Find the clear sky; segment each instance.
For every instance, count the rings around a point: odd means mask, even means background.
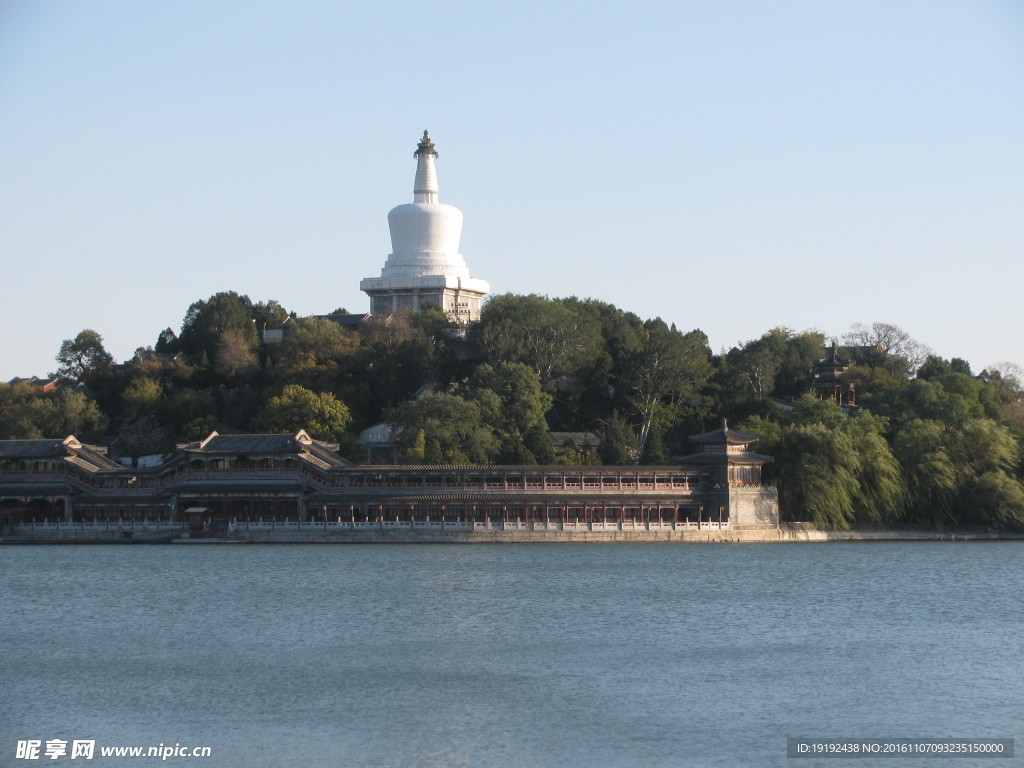
[[[1024,14],[1022,0],[678,0],[605,3],[588,0],[409,2],[176,0],[0,1],[0,300],[3,311],[0,380],[52,372],[60,342],[92,327],[120,361],[169,326],[178,331],[188,304],[225,289],[279,302],[301,315],[368,308],[358,280],[378,275],[390,249],[386,213],[412,198],[415,144],[426,127],[437,144],[441,199],[465,214],[462,249],[473,276],[490,281],[493,291],[598,298],[639,314],[706,331],[716,352],[780,326],[841,336],[856,322],[896,323],[943,357],[964,356],[976,370],[1001,360],[1024,364]]]

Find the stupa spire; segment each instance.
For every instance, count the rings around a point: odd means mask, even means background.
[[[434,161],[438,154],[429,136],[428,131],[424,130],[422,138],[414,155],[417,160],[417,167],[414,185],[414,203],[438,203],[438,185]]]

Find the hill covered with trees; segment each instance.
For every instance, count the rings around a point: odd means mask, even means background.
[[[461,330],[436,307],[391,317],[371,317],[352,330],[326,318],[294,318],[275,301],[256,303],[230,291],[191,304],[177,334],[169,327],[125,364],[115,364],[98,333],[88,328],[59,347],[57,375],[67,382],[84,382],[93,396],[68,388],[54,394],[24,385],[0,385],[0,440],[74,435],[86,441],[109,443],[125,456],[165,452],[210,433],[307,431],[314,437],[340,443],[343,455],[359,461],[358,431],[384,420],[399,427],[400,459],[410,463],[549,463],[663,464],[692,451],[688,436],[716,427],[720,419],[763,436],[758,450],[777,457],[768,474],[778,483],[784,520],[808,520],[833,528],[901,524],[1003,528],[1024,526],[1024,389],[1014,365],[975,374],[964,360],[941,360],[898,328],[881,323],[853,328],[842,340],[858,357],[843,379],[856,387],[858,407],[846,409],[810,394],[809,371],[826,353],[823,333],[775,328],[722,354],[713,354],[701,330],[681,331],[658,318],[648,319],[595,300],[502,294],[489,299],[479,323]],[[584,451],[555,452],[549,432],[597,432],[602,438],[596,459]],[[262,344],[260,331],[288,321],[280,343]]]

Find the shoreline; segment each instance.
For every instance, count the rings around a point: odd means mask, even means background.
[[[518,544],[541,543],[586,544],[644,543],[679,544],[723,543],[803,543],[905,541],[981,541],[1024,540],[1024,532],[957,531],[934,531],[899,529],[887,530],[824,530],[803,524],[784,524],[778,528],[755,529],[655,530],[581,530],[566,531],[544,530],[401,530],[321,531],[256,531],[212,532],[191,538],[157,533],[126,536],[116,532],[69,531],[38,533],[29,536],[7,535],[0,537],[0,545],[52,545],[122,544],[145,545],[170,544],[204,545],[215,544],[405,544],[413,543],[482,544]]]

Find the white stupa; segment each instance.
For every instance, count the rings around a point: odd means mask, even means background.
[[[439,203],[435,159],[438,155],[428,134],[425,130],[414,156],[417,160],[413,202],[395,207],[387,214],[393,248],[379,277],[361,279],[360,287],[371,299],[371,315],[395,314],[406,308],[416,310],[429,302],[436,304],[454,319],[467,323],[479,320],[481,301],[491,290],[488,282],[471,277],[463,256],[459,251],[463,218],[462,211],[452,206]]]

